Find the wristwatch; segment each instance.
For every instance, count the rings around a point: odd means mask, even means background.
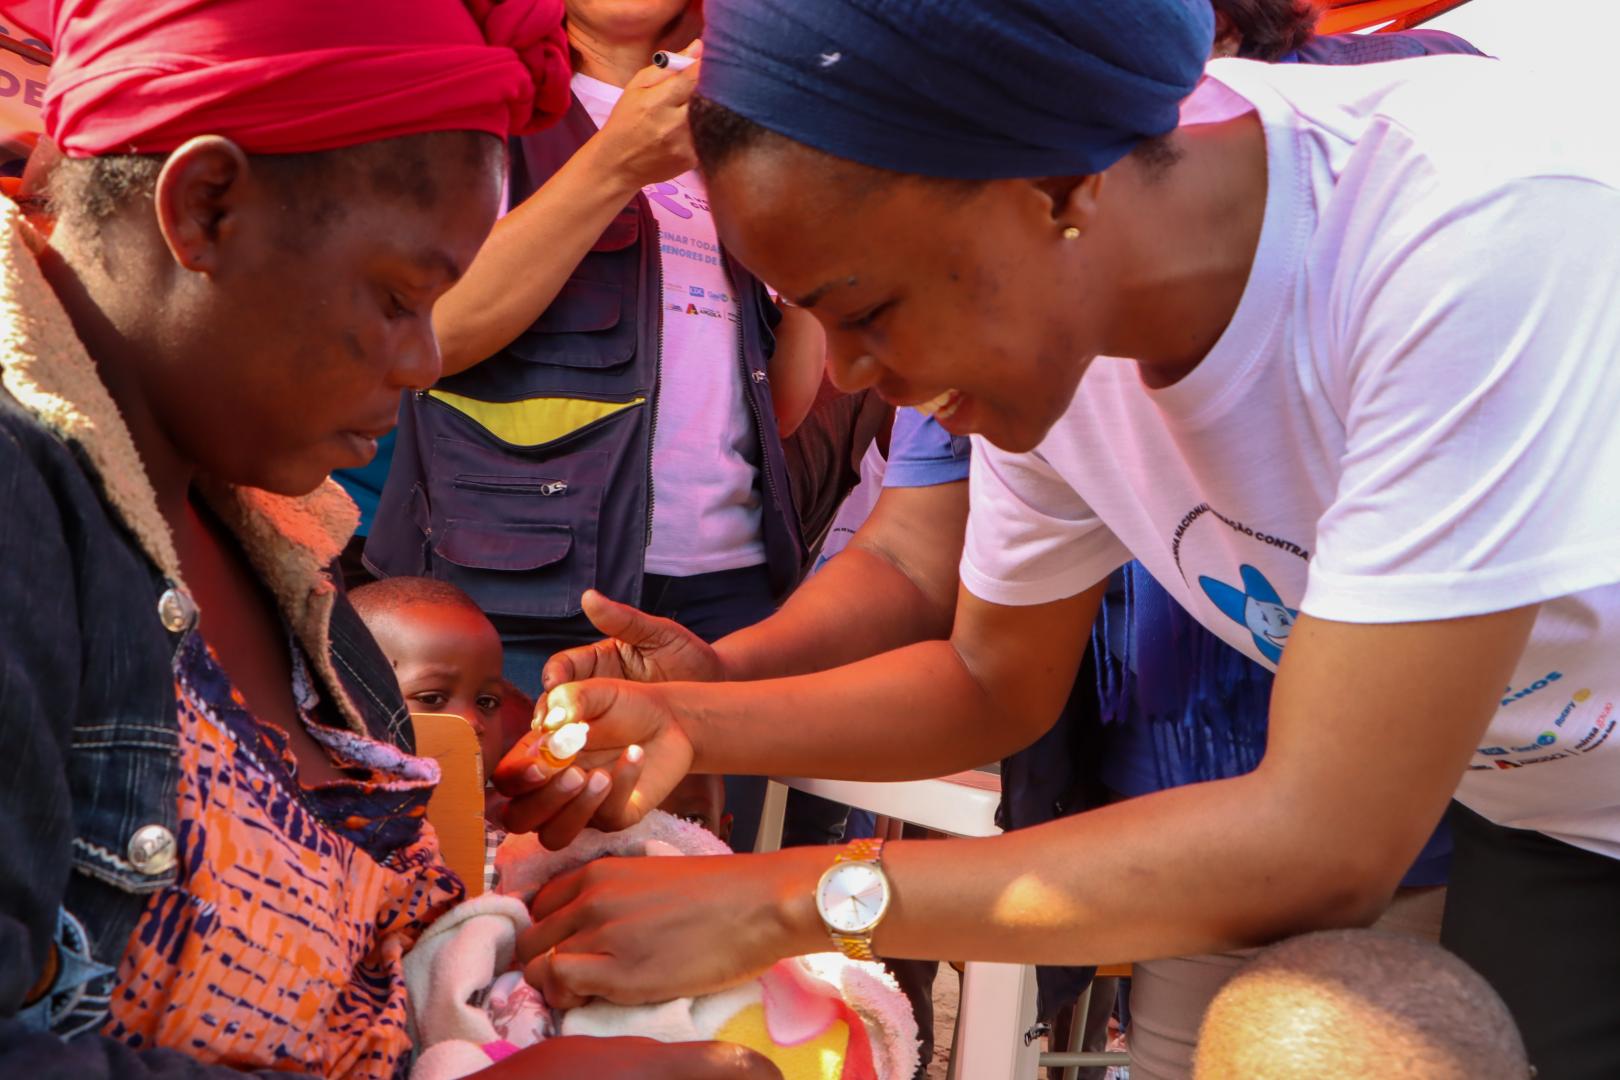
[[[880,863],[883,839],[858,839],[846,845],[818,881],[815,893],[817,910],[836,948],[850,958],[860,960],[877,960],[871,948],[872,935],[888,910],[892,895],[891,885]]]

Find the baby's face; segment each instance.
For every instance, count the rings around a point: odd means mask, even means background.
[[[501,642],[493,626],[480,613],[455,605],[416,603],[390,613],[371,628],[392,664],[403,696],[411,713],[453,714],[465,718],[478,734],[487,775],[491,775],[504,750],[500,714],[504,695]]]
[[[691,774],[684,778],[660,805],[660,809],[675,816],[702,826],[724,841],[729,841],[732,816],[724,811],[725,794],[722,776]]]

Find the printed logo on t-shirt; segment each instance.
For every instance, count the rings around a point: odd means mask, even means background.
[[[1242,589],[1210,576],[1200,576],[1199,582],[1206,594],[1219,610],[1252,633],[1257,650],[1274,663],[1278,663],[1299,612],[1286,606],[1277,591],[1258,568],[1245,564],[1240,567]]]
[[[1228,517],[1206,502],[1199,504],[1188,511],[1178,523],[1172,537],[1172,555],[1179,570],[1182,566],[1182,544],[1194,526],[1206,515],[1210,515],[1234,533],[1308,561],[1311,553],[1296,543],[1262,530],[1257,530],[1243,522]]]
[[[1505,708],[1518,701],[1541,691],[1563,678],[1562,672],[1552,671],[1524,687],[1517,689],[1510,685],[1504,689],[1503,696],[1500,705]],[[1590,691],[1580,691],[1589,696]]]
[[[1249,634],[1260,657],[1272,664],[1279,663],[1299,611],[1284,600],[1284,592],[1257,565],[1277,551],[1308,562],[1311,553],[1301,545],[1223,514],[1206,502],[1195,506],[1180,518],[1170,537],[1171,554],[1178,571],[1196,596],[1200,590],[1216,610]]]
[[[1582,687],[1565,699],[1551,718],[1551,726],[1523,745],[1498,745],[1478,747],[1476,753],[1487,761],[1471,765],[1470,770],[1510,769],[1580,756],[1597,749],[1608,742],[1617,725],[1613,702],[1594,703],[1592,689]],[[1509,686],[1503,705],[1509,705],[1545,688],[1563,677],[1560,672],[1549,672],[1547,676],[1516,692]]]
[[[683,219],[690,219],[694,217],[693,211],[676,199],[682,193],[674,182],[661,182],[645,187],[643,191],[646,197],[677,217]]]

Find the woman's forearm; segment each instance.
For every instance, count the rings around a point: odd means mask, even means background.
[[[960,597],[951,641],[926,641],[840,667],[791,678],[717,684],[675,683],[649,688],[669,707],[697,753],[694,771],[815,776],[831,779],[894,780],[929,778],[991,762],[1034,741],[1053,724],[1068,697],[1106,582],[1074,597],[1020,609],[990,604],[964,592]]]
[[[1052,718],[1026,736],[1012,716],[988,723],[993,706],[948,641],[930,641],[815,674],[753,682],[671,683],[652,688],[672,711],[695,748],[694,772],[808,775],[833,779],[900,780],[933,777],[991,762],[1038,736]]]
[[[541,188],[499,221],[462,279],[436,303],[433,315],[435,332],[439,342],[444,376],[456,374],[499,352],[530,327],[546,309],[615,216],[636,192],[637,186],[611,158],[611,148],[598,137],[591,138]]]
[[[1034,741],[1053,724],[1069,694],[1102,593],[1101,585],[1072,598],[1028,608],[999,607],[963,594],[952,641],[926,641],[831,670],[784,679],[726,683],[673,683],[646,688],[670,709],[697,754],[693,771],[817,776],[831,779],[902,780],[934,777],[991,762]]]
[[[891,560],[865,547],[851,545],[827,563],[815,576],[799,587],[779,611],[763,621],[720,640],[715,647],[729,680],[770,679],[821,671],[923,640],[942,638],[949,634],[954,588],[948,598],[930,597]]]
[[[884,489],[870,517],[847,546],[791,595],[780,611],[760,623],[723,638],[714,646],[729,680],[754,680],[804,674],[845,664],[920,641],[945,638],[950,632],[958,594],[957,567],[967,515],[966,481],[919,488]]]
[[[1342,828],[1343,843],[1301,814],[1298,800],[1281,806],[1263,780],[1244,777],[1166,791],[1006,835],[983,839],[889,843],[882,856],[895,891],[891,909],[873,938],[879,955],[1068,965],[1117,963],[1251,946],[1292,933],[1368,922],[1388,898],[1410,853],[1375,852],[1375,841]],[[802,857],[791,851],[776,868],[787,939],[784,951],[824,950],[827,938],[811,898],[817,876],[830,862],[825,851]]]
[[[1150,794],[1035,828],[985,840],[893,844],[884,851],[895,889],[894,908],[875,936],[878,952],[898,956],[951,956],[1026,963],[1091,963],[1139,960],[1240,946],[1324,926],[1362,924],[1375,918],[1444,812],[1529,634],[1535,608],[1460,619],[1406,624],[1344,624],[1299,616],[1273,692],[1266,758],[1252,774]],[[802,897],[814,884],[803,867],[784,859],[772,872],[793,947],[809,942],[819,922]]]

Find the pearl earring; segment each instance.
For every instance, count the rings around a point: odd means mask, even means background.
[[[1081,229],[1075,226],[1069,226],[1063,229],[1061,236],[1065,240],[1072,241],[1078,239],[1081,235]]]

